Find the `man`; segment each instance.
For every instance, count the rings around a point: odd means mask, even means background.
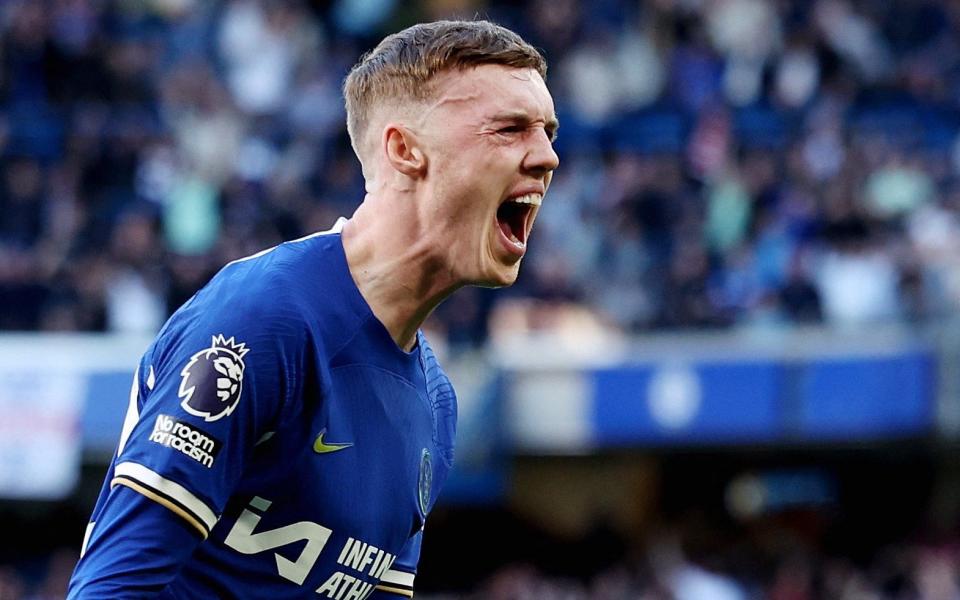
[[[514,33],[485,21],[420,24],[387,38],[352,70],[345,83],[349,133],[364,172],[367,194],[353,216],[331,229],[231,263],[171,317],[139,363],[117,452],[87,530],[82,557],[71,582],[70,598],[328,598],[347,599],[411,597],[424,523],[452,463],[456,408],[454,392],[418,327],[442,300],[463,285],[503,286],[514,282],[540,204],[558,160],[551,146],[557,125],[541,55]]]

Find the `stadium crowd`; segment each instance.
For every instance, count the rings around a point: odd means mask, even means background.
[[[513,564],[494,573],[475,593],[463,597],[471,600],[832,600],[946,600],[960,597],[956,573],[959,555],[955,548],[923,547],[889,548],[886,555],[864,569],[843,558],[810,557],[801,553],[780,558],[767,578],[761,577],[762,567],[756,564],[747,565],[751,570],[738,577],[727,572],[708,569],[686,560],[668,540],[650,549],[652,553],[639,561],[619,563],[584,582],[568,577],[546,575],[531,565]],[[461,596],[426,596],[427,600],[455,600]]]
[[[674,531],[590,573],[583,573],[583,565],[600,556],[610,555],[611,540],[607,538],[553,548],[571,554],[567,565],[579,564],[579,572],[574,575],[543,565],[542,557],[506,562],[465,591],[462,581],[451,589],[418,591],[416,597],[421,600],[954,600],[960,597],[960,539],[930,543],[895,544],[881,548],[870,561],[858,562],[846,556],[827,555],[801,543],[784,528],[770,527],[758,531],[762,540],[725,539],[725,547],[690,559],[684,552]],[[0,564],[0,600],[62,600],[77,555],[72,548],[64,548],[30,570],[19,570]],[[623,548],[613,541],[614,553]]]
[[[538,222],[519,283],[506,291],[462,290],[437,311],[430,327],[454,347],[473,347],[487,340],[496,317],[512,307],[527,307],[527,327],[545,327],[572,306],[619,332],[822,323],[851,328],[881,322],[919,322],[953,313],[960,301],[960,4],[927,0],[594,0],[285,1],[281,0],[8,0],[0,3],[0,330],[152,332],[225,262],[327,227],[363,199],[363,182],[344,127],[340,81],[357,57],[383,34],[417,20],[480,14],[512,28],[546,52],[561,127],[556,146],[562,162]],[[470,597],[489,599],[591,599],[953,600],[960,597],[960,543],[897,547],[865,564],[809,554],[768,556],[752,581],[734,564],[693,565],[667,543],[585,579],[562,579],[516,563],[501,568]],[[32,577],[0,565],[0,598],[58,598],[74,558],[66,550]]]
[[[866,1],[660,0],[652,2],[533,0],[519,3],[451,0],[345,2],[151,0],[9,0],[0,8],[0,328],[8,330],[153,331],[224,262],[326,227],[339,215],[349,214],[363,196],[361,176],[345,135],[340,83],[350,64],[383,33],[414,20],[476,13],[505,23],[546,51],[562,129],[557,144],[562,160],[519,284],[507,294],[465,290],[437,311],[432,326],[455,345],[483,343],[492,311],[523,297],[545,306],[579,306],[618,331],[814,322],[844,325],[919,320],[946,313],[960,305],[960,109],[960,8],[936,1]]]

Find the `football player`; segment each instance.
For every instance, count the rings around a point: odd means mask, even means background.
[[[552,146],[557,124],[542,55],[513,32],[486,21],[444,21],[414,26],[386,38],[354,67],[344,85],[350,137],[366,181],[366,197],[349,220],[341,219],[333,228],[230,263],[169,319],[141,360],[134,377],[120,441],[85,536],[83,551],[70,585],[69,598],[327,598],[347,600],[412,596],[425,520],[452,465],[456,415],[455,394],[419,327],[439,302],[464,285],[503,286],[514,282],[543,198],[558,160]]]

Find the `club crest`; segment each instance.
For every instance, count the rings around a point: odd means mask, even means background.
[[[212,337],[211,346],[194,354],[181,372],[181,380],[178,395],[182,400],[181,405],[188,413],[200,417],[209,422],[230,415],[236,407],[240,399],[245,365],[243,359],[249,350],[244,343],[236,343],[234,337],[224,339],[223,333]]]
[[[433,474],[431,457],[428,449],[423,448],[421,455],[418,491],[420,509],[423,516],[426,517],[429,507]]]

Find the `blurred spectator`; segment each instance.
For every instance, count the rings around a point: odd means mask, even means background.
[[[461,350],[520,332],[552,336],[558,348],[594,354],[627,334],[656,329],[771,327],[823,323],[844,327],[934,319],[956,312],[960,302],[960,8],[939,1],[741,0],[623,2],[426,0],[410,3],[382,0],[310,2],[299,0],[7,0],[0,3],[0,330],[152,332],[228,261],[327,227],[363,200],[363,184],[345,132],[340,80],[366,44],[419,18],[488,15],[522,31],[546,52],[561,126],[557,147],[562,159],[516,287],[501,296],[474,289],[438,310],[429,326],[439,345]],[[901,544],[857,561],[802,544],[772,523],[764,534],[779,541],[774,551],[756,539],[731,540],[724,553],[687,556],[675,531],[595,573],[574,578],[524,563],[504,565],[467,597],[484,599],[705,600],[768,598],[775,600],[960,600],[960,545]],[[61,597],[74,556],[64,551],[51,558],[36,578],[0,565],[0,599]],[[729,558],[740,552],[751,569],[737,570]]]
[[[960,63],[956,11],[938,3],[768,2],[757,0],[584,4],[535,1],[490,5],[490,15],[524,29],[550,56],[553,89],[563,126],[558,144],[564,164],[554,183],[517,288],[502,299],[472,298],[457,310],[437,311],[434,328],[456,347],[483,344],[495,304],[518,296],[574,302],[627,333],[652,329],[921,320],[944,314],[960,305],[960,268],[952,232],[960,226],[960,108]],[[477,2],[425,2],[406,7],[392,1],[315,3],[286,0],[99,2],[89,0],[9,1],[0,6],[0,298],[3,329],[152,330],[225,262],[318,229],[362,200],[362,180],[344,131],[340,79],[363,44],[413,18],[451,16],[479,11]]]

